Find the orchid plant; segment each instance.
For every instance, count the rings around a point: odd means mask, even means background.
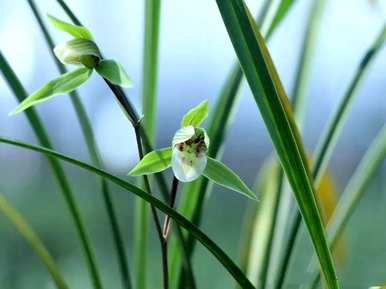
[[[64,64],[69,64],[79,66],[72,71],[63,74],[47,83],[28,97],[17,106],[10,114],[11,115],[21,112],[37,103],[43,102],[55,96],[69,93],[75,90],[89,79],[94,69],[103,78],[115,85],[126,87],[131,87],[131,81],[124,69],[117,61],[103,59],[99,49],[90,31],[86,27],[70,24],[60,20],[48,14],[48,18],[54,27],[59,30],[67,33],[75,38],[65,43],[58,44],[54,49],[55,56]]]
[[[200,127],[201,123],[206,119],[208,112],[208,101],[205,100],[187,112],[184,116],[181,122],[181,128],[175,134],[171,143],[171,147],[164,148],[150,152],[129,172],[129,176],[138,176],[151,174],[163,171],[172,166],[174,176],[181,182],[191,182],[203,176],[217,184],[242,194],[252,199],[256,198],[255,194],[253,193],[237,174],[221,162],[208,156],[207,153],[210,143],[209,137],[205,129]]]

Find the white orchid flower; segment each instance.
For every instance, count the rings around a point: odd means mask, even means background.
[[[143,159],[129,172],[129,176],[138,176],[156,173],[165,170],[171,166],[175,177],[182,182],[191,182],[203,176],[220,185],[243,194],[255,200],[255,195],[235,173],[222,163],[208,156],[207,154],[210,143],[206,130],[198,126],[206,119],[208,112],[208,101],[203,101],[197,106],[189,111],[183,118],[180,129],[176,132],[172,140],[172,146],[158,150],[153,151],[145,155]]]

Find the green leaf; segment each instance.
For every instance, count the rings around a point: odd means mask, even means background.
[[[82,39],[75,39],[65,43],[57,45],[54,49],[54,53],[59,60],[64,64],[82,64],[89,68],[95,68],[100,61],[101,55],[97,46],[93,41]]]
[[[56,79],[50,81],[38,90],[29,96],[20,103],[9,115],[13,115],[19,113],[36,104],[47,100],[57,95],[69,93],[78,87],[86,81],[87,81],[91,74],[92,70],[85,68],[79,68],[77,69],[66,73],[62,75]]]
[[[83,26],[75,25],[65,22],[53,16],[49,15],[47,15],[49,20],[54,27],[59,30],[67,33],[71,35],[77,39],[80,39],[93,40],[93,37],[89,30]]]
[[[223,250],[212,240],[197,227],[182,215],[175,210],[171,208],[163,202],[134,185],[122,179],[112,175],[105,171],[65,155],[46,148],[37,146],[22,142],[0,137],[0,143],[4,143],[25,148],[34,151],[43,153],[53,158],[62,160],[99,175],[119,186],[143,199],[164,213],[168,215],[178,224],[189,232],[206,248],[210,251],[213,255],[233,277],[240,285],[243,289],[256,289],[245,276],[241,270]]]
[[[95,68],[98,73],[104,78],[108,79],[111,83],[124,87],[131,87],[132,83],[128,75],[122,66],[117,62],[113,60],[102,60]]]
[[[172,151],[171,147],[167,147],[162,149],[153,151],[145,155],[139,163],[129,172],[128,176],[137,176],[150,174],[159,172],[164,170],[171,166],[171,161]]]
[[[218,7],[243,70],[269,133],[279,158],[291,186],[319,259],[321,267],[325,277],[328,288],[333,289],[339,288],[337,280],[335,267],[327,244],[325,232],[315,199],[315,193],[309,171],[303,145],[298,132],[287,97],[266,46],[250,13],[242,0],[217,0]]]
[[[386,157],[386,125],[384,125],[362,158],[354,173],[351,177],[346,186],[331,218],[331,220],[327,227],[328,236],[330,248],[334,249],[345,228],[358,205],[370,182],[381,165],[383,164]],[[318,270],[312,270],[312,282],[306,288],[312,289],[316,287],[320,276]],[[315,269],[315,262],[312,262],[310,268]]]
[[[201,123],[205,120],[208,114],[208,101],[206,100],[204,101],[203,101],[195,107],[188,111],[184,116],[181,122],[181,127],[185,127],[190,125],[194,127],[199,127]]]
[[[5,216],[12,223],[22,236],[29,244],[33,250],[38,256],[46,267],[52,278],[55,284],[58,289],[67,289],[69,288],[66,283],[59,271],[59,270],[54,260],[40,239],[37,235],[24,219],[21,215],[8,201],[3,194],[0,193],[0,210]]]
[[[207,165],[203,173],[203,175],[215,183],[219,185],[235,191],[240,193],[252,199],[256,199],[256,196],[247,186],[240,178],[240,177],[224,164],[208,156]]]

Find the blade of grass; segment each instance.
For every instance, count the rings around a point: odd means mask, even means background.
[[[208,134],[211,140],[209,155],[214,158],[220,158],[226,133],[226,132],[232,120],[232,117],[237,109],[238,93],[240,89],[243,76],[242,70],[237,62],[232,67],[220,92],[213,110],[211,112],[208,123]],[[211,184],[207,179],[203,178],[185,186],[184,192],[180,204],[180,211],[186,216],[190,217],[195,225],[200,225],[201,218],[205,197],[211,189]],[[179,289],[185,287],[184,272],[180,270],[180,262],[178,252],[172,249],[171,256],[171,279],[177,281],[175,276],[179,275]],[[269,19],[266,17],[269,12],[272,15],[277,5],[277,1],[266,0],[260,13],[259,14],[257,22],[261,24],[268,23]],[[286,8],[281,10],[282,16],[275,24],[271,26],[272,32],[278,26],[291,6],[290,4]],[[194,240],[190,237],[188,241],[189,260],[192,258],[194,249]],[[282,3],[288,0],[283,0],[279,6],[282,7]]]
[[[38,236],[28,224],[21,215],[8,201],[4,195],[0,192],[0,210],[8,220],[12,223],[32,249],[40,259],[44,265],[45,265],[55,284],[58,289],[69,289],[56,264],[54,260]]]
[[[64,171],[62,167],[58,161],[52,158],[47,158],[51,166],[65,201],[68,207],[82,245],[82,250],[85,256],[87,265],[94,288],[98,289],[102,288],[98,270],[96,265],[93,251],[91,247],[84,223],[81,216],[70,186]],[[28,95],[21,83],[3,55],[0,50],[0,68],[5,79],[18,101],[20,102],[25,99]],[[31,108],[24,112],[40,144],[46,147],[52,148],[52,146],[47,133],[39,117],[34,108]]]
[[[332,249],[334,248],[348,222],[374,175],[385,159],[386,157],[386,126],[385,124],[366,152],[349,181],[335,210],[331,219],[332,220],[328,225],[327,230],[330,247]],[[312,275],[312,281],[309,288],[315,288],[320,278],[318,271],[314,270]],[[314,269],[314,261],[312,265]]]
[[[99,179],[102,191],[104,201],[113,236],[114,243],[117,255],[122,281],[123,287],[130,289],[132,288],[128,262],[127,263],[125,249],[120,230],[113,203],[110,197],[110,190],[107,183],[103,178]],[[92,163],[98,167],[102,167],[94,135],[91,124],[84,107],[77,92],[73,91],[69,95],[80,125]],[[58,69],[61,74],[66,73],[67,71],[63,64],[56,58],[53,52],[54,46],[55,46],[53,40],[44,23],[34,1],[32,0],[28,0],[28,3],[42,32],[49,49],[51,55]]]
[[[312,174],[315,181],[315,185],[318,185],[330,159],[334,148],[351,106],[350,105],[356,92],[368,69],[370,64],[374,61],[375,57],[380,50],[386,38],[386,23],[383,27],[374,42],[364,55],[354,76],[350,83],[346,92],[337,107],[324,131],[318,144],[315,154],[315,161],[312,168]],[[293,249],[299,235],[301,220],[300,212],[296,212],[295,216],[291,224],[292,224],[289,230],[289,240],[283,252],[286,252],[280,265],[281,268],[279,269],[281,282],[284,282],[285,276],[285,268],[290,262],[293,255]]]
[[[293,190],[300,210],[306,224],[328,286],[330,289],[339,288],[334,264],[327,244],[323,225],[315,199],[315,192],[307,165],[305,154],[287,98],[262,37],[259,32],[247,8],[241,0],[218,0],[217,4],[243,70],[271,137],[273,143],[285,172]]]
[[[306,98],[308,91],[309,80],[311,72],[312,59],[315,51],[317,38],[320,30],[321,22],[326,2],[325,0],[314,0],[312,5],[311,5],[306,25],[306,29],[301,48],[294,84],[292,92],[292,105],[294,116],[300,132],[303,130],[306,107]],[[292,206],[293,200],[287,185],[280,184],[281,189],[278,207],[279,208],[273,216],[275,224],[277,224],[270,237],[271,249],[267,256],[266,266],[265,271],[267,275],[263,280],[267,280],[267,284],[274,285],[277,277],[280,273],[277,269],[279,266],[282,255],[287,253],[287,251],[282,251],[283,245],[285,241],[285,232],[284,228],[288,226],[289,215],[289,211]],[[286,180],[282,177],[281,183]],[[284,271],[288,267],[282,267]],[[265,286],[264,281],[262,286]]]
[[[142,104],[144,117],[142,121],[143,127],[149,138],[150,143],[154,143],[155,135],[156,105],[157,107],[157,77],[158,55],[159,21],[160,23],[160,0],[145,0],[145,29],[143,53],[142,97]],[[149,208],[146,202],[138,198],[135,203],[135,235],[138,236],[135,240],[134,246],[136,254],[136,271],[137,289],[146,289],[146,270],[147,247],[149,220]]]
[[[52,150],[39,146],[32,145],[24,142],[17,141],[2,137],[0,137],[0,143],[9,144],[45,154],[53,158],[59,159],[96,174],[106,179],[143,199],[164,213],[168,215],[177,223],[193,235],[202,245],[208,249],[213,255],[243,288],[248,289],[256,289],[245,276],[241,270],[221,248],[197,227],[182,215],[158,199],[142,190],[138,187],[101,169]]]

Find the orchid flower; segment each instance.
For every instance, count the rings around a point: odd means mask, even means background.
[[[103,59],[98,47],[94,41],[92,35],[88,29],[84,27],[67,23],[52,16],[48,16],[49,20],[56,29],[67,33],[74,37],[74,39],[58,45],[53,49],[56,57],[64,64],[68,64],[80,66],[72,71],[62,74],[57,78],[50,81],[29,96],[16,107],[10,114],[15,114],[21,112],[30,107],[36,104],[47,100],[57,95],[66,94],[73,91],[88,80],[95,69],[99,75],[114,84],[125,87],[131,86],[131,82],[127,74],[121,65],[117,62],[113,60],[107,60]]]
[[[170,167],[172,168],[174,176],[181,182],[191,182],[203,176],[220,185],[245,195],[250,198],[256,199],[255,195],[241,179],[230,169],[224,164],[217,160],[212,158],[207,155],[208,149],[210,144],[209,137],[205,129],[198,126],[206,119],[208,112],[208,102],[204,101],[186,113],[182,120],[180,129],[175,134],[171,142],[171,147],[164,148],[150,152],[129,172],[129,176],[138,176],[151,174],[163,171]]]

